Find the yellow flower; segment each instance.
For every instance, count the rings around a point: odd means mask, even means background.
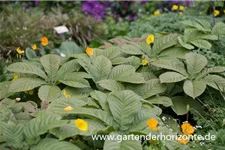
[[[187,144],[189,142],[189,138],[182,136],[181,135],[178,139],[178,143],[183,144]]]
[[[154,35],[150,34],[152,35],[149,35],[146,39],[147,44],[151,44],[154,40]]]
[[[84,131],[88,130],[88,124],[85,120],[81,119],[76,119],[75,121],[74,119],[75,126],[80,130]]]
[[[156,16],[160,15],[160,11],[159,10],[155,10],[157,11],[154,11],[154,15]]]
[[[156,119],[152,118],[150,118],[147,122],[147,126],[152,130],[158,130],[157,124],[158,126],[158,121]]]
[[[187,135],[190,135],[194,133],[195,129],[194,128],[190,123],[186,122],[182,124],[181,127],[183,133]]]
[[[214,13],[213,13],[215,17],[219,15],[220,13],[220,11],[218,10],[214,10]]]
[[[66,98],[70,98],[72,96],[70,95],[66,92],[66,91],[65,89],[63,93]]]
[[[44,46],[48,45],[48,38],[46,37],[42,37],[41,42],[42,45]]]
[[[225,13],[225,10],[222,11]]]
[[[94,51],[92,48],[87,47],[86,49],[86,53],[90,56],[93,55]]]
[[[12,81],[14,81],[18,80],[19,77],[16,75],[14,76]]]
[[[172,10],[177,10],[178,9],[178,5],[173,5],[172,8]]]
[[[70,111],[74,109],[70,106],[68,106],[63,109],[66,111]]]
[[[183,11],[184,10],[184,6],[180,5],[179,8],[180,11]]]
[[[32,44],[32,49],[35,50],[37,49],[37,45],[35,43],[33,46]]]
[[[145,59],[142,60],[142,65],[144,66],[148,64],[148,61]]]
[[[24,50],[21,50],[19,46],[16,50],[18,54],[22,55],[23,53],[24,55]]]

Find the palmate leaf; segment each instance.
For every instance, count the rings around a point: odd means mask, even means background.
[[[58,140],[63,140],[70,137],[77,136],[75,135],[89,136],[97,134],[99,131],[103,131],[107,129],[105,125],[103,125],[103,123],[99,121],[91,119],[84,119],[88,124],[88,129],[86,131],[82,131],[78,129],[75,125],[74,120],[70,120],[70,122],[69,123],[58,128],[51,129],[50,132],[51,133],[57,137],[60,139]]]
[[[38,118],[33,119],[27,123],[24,127],[24,132],[25,138],[28,143],[33,143],[36,138],[37,138],[42,134],[46,133],[49,129],[53,129],[54,128],[59,127],[66,124],[69,121],[65,120],[61,120],[61,117],[57,116],[58,115],[49,114],[47,114],[42,115],[37,117]]]
[[[110,91],[118,91],[125,90],[125,88],[123,84],[117,81],[110,79],[105,79],[107,80],[102,80],[98,82],[101,87]]]
[[[207,85],[215,89],[219,90],[223,92],[225,91],[225,79],[223,77],[216,75],[208,75],[202,79],[205,81]]]
[[[40,61],[44,68],[46,73],[47,73],[48,77],[50,81],[55,81],[57,76],[57,74],[60,64],[60,57],[57,55],[53,54],[50,54],[46,55],[40,58]]]
[[[108,139],[105,141],[103,150],[142,150],[142,146],[140,142],[135,140],[124,140],[121,141],[117,140],[121,138],[117,137],[118,136],[123,136],[118,133],[114,132],[113,132],[108,136],[114,137],[114,139]]]
[[[45,86],[41,86],[38,91],[38,95],[39,97],[42,101],[46,101],[50,102],[57,99],[60,95],[61,91],[59,87],[58,86],[54,86],[44,85]]]
[[[38,144],[31,147],[31,150],[81,150],[80,148],[70,142],[62,141],[56,140],[58,139],[48,138],[44,138],[46,139],[42,139]]]
[[[159,76],[159,78],[161,83],[172,83],[181,81],[187,78],[188,77],[184,76],[181,74],[174,72],[167,72],[162,74]]]
[[[188,73],[193,77],[194,77],[199,73],[201,72],[203,68],[207,65],[208,61],[207,60],[204,56],[194,53],[189,53],[185,55],[185,61],[186,59]]]
[[[23,124],[19,124],[15,125],[11,124],[8,124],[4,122],[0,122],[0,126],[3,131],[3,135],[5,135],[7,139],[7,144],[10,146],[14,146],[12,147],[17,148],[19,149],[23,147],[24,147],[24,142],[23,144],[24,139],[23,130]]]
[[[9,92],[19,92],[31,90],[44,84],[46,84],[46,82],[40,79],[36,78],[19,78],[18,80],[14,81],[10,84]]]
[[[109,78],[113,79],[117,81],[137,84],[140,83],[144,83],[145,81],[141,73],[137,73],[135,72],[135,68],[133,66],[129,65],[121,65],[114,67],[111,72]]]
[[[176,34],[168,34],[170,35],[162,36],[160,37],[155,40],[154,43],[152,50],[152,51],[154,54],[158,54],[162,52],[164,50],[175,45],[176,43],[177,45],[177,39],[178,35]]]
[[[203,80],[197,81],[193,81],[193,82],[189,80],[186,80],[184,83],[183,87],[184,91],[186,94],[194,99],[199,96],[204,92],[206,88],[206,84]]]
[[[166,84],[161,84],[159,80],[160,79],[152,79],[143,84],[135,86],[132,85],[127,88],[129,88],[139,95],[143,97],[145,99],[146,99],[157,94],[162,93],[166,90],[167,86],[166,88]]]
[[[46,79],[48,78],[45,73],[45,72],[35,65],[33,64],[22,62],[16,62],[18,63],[14,63],[8,66],[7,69],[8,70],[12,72],[21,73],[33,74],[38,75],[38,76],[44,78],[42,79]]]
[[[134,119],[134,115],[141,109],[141,105],[142,105],[140,101],[142,98],[133,92],[128,90],[123,90],[125,91],[118,92],[114,92],[110,94],[107,98],[109,105],[109,107],[113,116],[115,121],[119,124],[120,128],[120,130],[127,130]]]

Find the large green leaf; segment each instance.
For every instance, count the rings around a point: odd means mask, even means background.
[[[3,81],[5,82],[0,82],[0,99],[2,99],[11,95],[8,90],[9,90],[9,89],[11,82],[9,81]]]
[[[21,149],[24,145],[23,140],[24,142],[23,128],[23,124],[19,124],[15,125],[8,123],[10,124],[8,124],[4,122],[0,122],[0,126],[3,131],[3,135],[5,135],[7,139],[7,143],[9,146],[13,146],[15,148]]]
[[[173,105],[172,101],[169,97],[161,96],[156,96],[147,100],[149,101],[149,102],[153,104],[161,104],[165,106],[166,107],[172,106]]]
[[[145,81],[141,73],[137,73],[135,72],[135,68],[133,66],[129,65],[120,65],[115,67],[114,67],[111,72],[110,74],[110,78],[121,82],[136,83],[136,84],[140,83],[144,83]]]
[[[193,99],[189,97],[175,96],[177,97],[171,97],[173,103],[173,107],[172,105],[171,107],[176,114],[178,115],[182,115],[186,114],[189,110],[187,109],[189,104],[190,110],[194,109],[192,110],[194,110],[201,114],[204,113],[203,107],[198,101]]]
[[[49,129],[53,129],[54,128],[59,127],[66,124],[69,121],[65,120],[61,120],[61,117],[51,114],[46,114],[42,115],[37,117],[38,118],[33,119],[27,123],[24,127],[24,133],[25,137],[28,142],[29,143],[33,143],[33,139],[34,140],[39,137],[39,135],[46,133]]]
[[[61,66],[61,67],[57,73],[57,79],[58,79],[64,75],[64,74],[69,73],[76,71],[78,71],[80,68],[81,67],[77,61],[78,60],[72,60],[68,62],[67,62]]]
[[[46,84],[46,82],[40,79],[36,78],[19,78],[18,80],[14,81],[10,84],[9,92],[19,92],[31,90],[44,84]]]
[[[130,43],[126,45],[122,45],[121,47],[121,51],[127,54],[136,55],[143,55],[144,54],[141,49],[141,48],[138,44],[132,43]]]
[[[200,79],[204,77],[210,73],[217,73],[224,72],[225,71],[225,67],[221,67],[217,66],[216,67],[210,68],[204,68],[196,77],[196,79]]]
[[[134,115],[139,111],[141,107],[141,103],[140,101],[142,98],[133,92],[132,91],[124,90],[125,91],[115,92],[111,93],[108,97],[107,99],[109,104],[109,107],[113,116],[115,121],[119,124],[120,128],[120,130],[125,130],[129,129],[130,125],[134,119]]]
[[[88,124],[88,129],[86,131],[82,131],[78,129],[75,125],[74,120],[71,120],[70,123],[67,124],[62,126],[59,128],[55,128],[50,130],[50,134],[51,133],[59,138],[59,140],[64,140],[66,138],[72,137],[77,135],[88,136],[94,135],[98,133],[99,131],[103,131],[106,130],[106,127],[99,121],[91,119],[84,119]]]
[[[123,84],[117,81],[110,79],[106,80],[102,80],[98,82],[100,86],[104,88],[105,89],[109,90],[110,91],[118,91],[125,90],[125,88]]]
[[[62,43],[59,49],[60,49],[60,52],[67,55],[70,54],[79,54],[85,52],[75,43],[70,41],[66,41]]]
[[[25,52],[26,56],[29,60],[36,59],[38,58],[37,53],[36,55],[35,51],[28,47],[29,48],[26,48]]]
[[[206,83],[203,81],[202,80],[198,81],[193,81],[193,82],[189,80],[186,80],[184,83],[183,87],[184,91],[186,94],[194,99],[199,96],[205,91],[206,87]]]
[[[206,83],[207,85],[212,87],[223,92],[225,91],[225,79],[223,77],[216,75],[209,75],[204,78],[203,79]]]
[[[75,73],[77,72],[73,73],[68,73],[61,77],[59,81],[64,84],[69,86],[79,88],[83,88],[90,87],[89,82],[81,77],[79,72]]]
[[[183,24],[193,27],[201,31],[210,31],[210,29],[209,28],[205,28],[208,26],[204,26],[199,22],[188,20],[184,20],[186,21],[182,21]],[[206,23],[205,21],[204,23]]]
[[[103,50],[102,56],[103,55],[109,59],[111,60],[115,58],[121,54],[120,49],[119,47],[114,46]]]
[[[185,48],[190,50],[193,49],[195,49],[193,48],[195,47],[190,44],[185,43],[179,35],[178,40],[181,46]]]
[[[201,72],[203,68],[207,65],[208,62],[206,58],[203,56],[199,54],[193,53],[189,53],[185,55],[185,59],[187,64],[187,69],[189,74],[194,77],[199,73]]]
[[[142,150],[142,146],[140,142],[135,140],[127,139],[129,140],[122,140],[123,139],[123,135],[119,135],[121,134],[114,132],[109,135],[112,139],[108,139],[105,141],[103,150]],[[121,139],[121,142],[120,140]]]
[[[90,93],[91,97],[98,101],[102,109],[108,112],[109,114],[110,112],[107,100],[107,95],[104,93],[100,91],[95,91]]]
[[[154,54],[158,54],[164,50],[170,47],[175,45],[177,43],[177,39],[178,35],[176,34],[168,34],[170,35],[162,36],[160,37],[155,40],[154,43],[152,50],[152,51]]]
[[[160,53],[159,57],[163,57],[161,58],[166,57],[172,57],[170,56],[180,58],[184,59],[186,53],[190,52],[190,50],[185,49],[187,48],[179,47],[171,47],[173,48],[169,48],[165,50],[161,53]]]
[[[45,73],[45,72],[35,65],[30,63],[22,62],[16,62],[18,63],[14,63],[8,66],[7,69],[8,70],[12,72],[21,73],[34,74],[39,76],[45,79],[47,79],[47,77]]]
[[[211,49],[212,46],[211,43],[210,43],[206,40],[205,40],[197,39],[199,40],[191,41],[192,44],[201,49]]]
[[[130,88],[131,89],[136,93],[141,96],[145,99],[146,99],[157,94],[162,93],[167,89],[165,88],[167,88],[165,84],[161,84],[159,80],[160,79],[152,79],[143,84],[135,86],[131,85]]]
[[[45,86],[41,86],[38,91],[38,95],[39,97],[42,101],[46,101],[50,102],[57,99],[60,95],[61,91],[59,87],[58,86],[54,86],[44,85]]]
[[[172,70],[180,73],[184,75],[187,75],[187,73],[185,69],[184,65],[181,61],[169,59],[161,59],[154,61],[151,63],[152,65],[166,69]]]
[[[88,108],[82,107],[73,107],[73,110],[69,111],[64,111],[64,109],[62,108],[48,108],[52,111],[56,113],[63,114],[63,115],[67,115],[74,114],[81,115],[92,118],[96,118],[102,121],[108,125],[112,126],[113,124],[113,118],[105,111],[103,111],[99,109]]]
[[[70,142],[62,141],[57,140],[57,139],[50,138],[47,138],[43,139],[37,144],[31,147],[31,150],[81,150],[80,148]]]
[[[225,24],[222,22],[217,22],[213,28],[212,31],[213,34],[218,35],[225,35]]]
[[[45,70],[45,71],[48,75],[50,81],[55,81],[57,76],[57,74],[60,64],[60,57],[57,55],[53,54],[50,54],[46,55],[40,58],[41,63],[43,66]]]
[[[172,83],[181,81],[187,78],[187,77],[184,76],[178,73],[174,72],[167,72],[162,74],[159,76],[159,78],[161,83]]]

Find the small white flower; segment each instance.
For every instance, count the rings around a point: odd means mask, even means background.
[[[167,119],[164,115],[162,118],[163,122],[164,121]]]
[[[17,98],[14,100],[19,101],[21,100],[21,98]]]
[[[62,57],[63,57],[67,56],[63,53],[60,53],[61,58]]]

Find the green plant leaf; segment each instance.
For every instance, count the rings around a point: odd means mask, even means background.
[[[134,119],[134,115],[141,109],[141,104],[140,99],[143,99],[132,91],[125,90],[123,91],[117,92],[117,91],[110,94],[107,99],[109,104],[109,107],[113,116],[115,121],[119,124],[120,128],[120,130],[125,130],[129,129],[130,125]]]
[[[46,84],[46,82],[40,79],[36,78],[19,78],[18,80],[14,81],[10,84],[9,92],[19,92],[31,90],[44,84]]]
[[[84,53],[84,51],[74,42],[68,41],[66,41],[62,43],[59,49],[60,49],[60,52],[66,55],[73,54],[77,54]]]
[[[192,44],[201,49],[211,49],[212,46],[211,43],[207,42],[209,41],[204,40],[198,39],[199,40],[191,41]]]
[[[44,68],[46,73],[47,73],[50,80],[51,81],[55,81],[56,79],[57,74],[60,64],[60,57],[57,55],[53,54],[50,54],[46,55],[40,58],[40,61]]]
[[[167,86],[166,88],[166,84],[161,84],[159,80],[160,79],[152,79],[143,84],[135,86],[131,85],[129,88],[139,95],[143,97],[145,99],[146,99],[157,94],[162,93],[166,90]]]
[[[195,47],[190,44],[185,43],[179,35],[178,40],[181,46],[185,48],[190,50],[193,49],[195,49],[193,48]]]
[[[219,36],[220,35],[225,35],[225,24],[222,22],[217,22],[213,28],[212,31],[212,33]]]
[[[177,60],[167,59],[161,59],[154,61],[151,63],[152,65],[166,69],[175,71],[180,73],[184,75],[187,75],[187,72],[186,71],[183,63]]]
[[[207,85],[211,87],[221,91],[224,92],[225,90],[225,79],[223,77],[216,75],[208,75],[204,78],[203,79],[206,83]]]
[[[172,57],[170,56],[183,59],[185,58],[185,54],[189,52],[191,52],[185,48],[181,47],[171,47],[173,48],[169,48],[165,50],[161,53],[160,53],[159,57],[163,57],[161,58],[166,57]]]
[[[194,77],[199,73],[201,72],[203,68],[207,65],[208,61],[207,60],[204,56],[194,53],[189,53],[185,55],[185,61],[186,59],[188,73],[193,77]]]
[[[9,81],[3,81],[5,82],[0,82],[0,91],[1,95],[0,93],[0,99],[2,99],[11,95],[12,93],[10,95],[9,90],[9,89],[11,82]]]
[[[117,81],[110,79],[106,80],[102,80],[98,82],[101,87],[110,91],[118,91],[125,90],[125,88],[123,84]]]
[[[80,68],[81,67],[77,61],[78,60],[72,60],[68,62],[67,62],[62,65],[57,73],[57,79],[58,79],[62,76],[67,73],[72,73],[70,72],[78,71]]]
[[[127,54],[136,55],[143,55],[144,54],[141,49],[141,48],[138,44],[132,43],[130,43],[126,45],[122,45],[121,47],[121,51]]]
[[[137,73],[135,72],[135,68],[133,66],[127,65],[121,65],[114,67],[111,72],[110,74],[110,78],[116,80],[116,81],[132,83],[136,84],[140,83],[144,83],[145,81],[141,73]]]
[[[31,147],[31,150],[64,150],[62,149],[67,150],[81,150],[80,148],[70,142],[62,141],[57,140],[57,139],[50,138],[46,138],[44,139],[43,139],[37,144]]]
[[[164,50],[175,45],[176,43],[177,45],[177,39],[178,35],[176,34],[168,34],[170,35],[162,36],[160,37],[155,40],[154,43],[152,50],[152,51],[154,54],[158,54],[162,52]]]
[[[122,139],[120,138],[124,136],[119,134],[119,133],[114,132],[109,135],[110,137],[110,135],[115,138],[113,139],[107,140],[105,141],[103,150],[142,150],[142,146],[140,142],[135,140],[123,140],[119,141],[118,139]]]
[[[102,109],[106,111],[110,114],[110,112],[107,100],[107,95],[104,93],[100,91],[96,91],[95,89],[95,91],[90,93],[91,97],[98,101]]]
[[[162,74],[159,76],[159,78],[161,83],[172,83],[181,81],[187,78],[187,77],[184,76],[178,73],[174,72],[167,72]]]
[[[217,67],[209,68],[204,68],[196,77],[196,79],[201,79],[210,73],[217,73],[224,72],[225,71],[225,67],[215,66]]]
[[[59,138],[59,140],[64,140],[64,139],[78,135],[87,136],[95,135],[96,134],[100,131],[105,131],[106,129],[106,127],[99,121],[91,119],[84,119],[88,124],[88,130],[84,131],[79,130],[75,125],[74,120],[70,120],[70,122],[69,123],[58,128],[51,129],[50,132],[51,133]]]
[[[45,86],[41,86],[38,91],[38,95],[39,97],[42,101],[46,101],[50,102],[56,100],[60,95],[61,91],[59,87],[58,86],[54,86],[44,85]]]
[[[114,46],[103,50],[102,56],[103,55],[109,59],[111,60],[115,58],[121,54],[120,49],[119,47]]]
[[[78,75],[81,73],[77,72],[79,73],[68,73],[61,77],[59,81],[64,84],[69,86],[79,88],[83,88],[90,87],[89,82],[81,77],[81,76]]]
[[[149,101],[149,102],[153,104],[161,104],[165,106],[166,107],[172,106],[173,105],[172,101],[169,97],[161,96],[156,96],[147,100]]]
[[[7,139],[7,144],[14,147],[15,148],[21,149],[24,145],[23,140],[24,142],[23,128],[23,124],[16,124],[18,125],[8,124],[6,123],[1,121],[0,124],[0,126],[3,131],[3,135],[5,135]]]
[[[34,74],[39,76],[43,78],[43,79],[47,79],[48,78],[45,73],[45,72],[35,65],[33,64],[22,62],[16,62],[18,63],[14,63],[8,66],[7,69],[8,70],[12,72],[21,73]]]
[[[205,91],[206,87],[206,83],[203,81],[193,81],[193,82],[189,80],[186,80],[184,83],[183,87],[184,91],[186,94],[194,99],[199,96]]]
[[[33,119],[27,123],[24,127],[24,133],[26,140],[29,143],[33,143],[33,140],[37,139],[39,136],[40,135],[46,133],[49,129],[53,129],[54,128],[59,127],[66,124],[69,121],[65,120],[61,120],[61,117],[57,116],[58,115],[48,114],[50,115],[45,114],[43,115],[36,117],[38,118]]]
[[[26,56],[29,60],[37,59],[38,57],[34,50],[33,50],[30,48],[26,48],[25,52]]]

